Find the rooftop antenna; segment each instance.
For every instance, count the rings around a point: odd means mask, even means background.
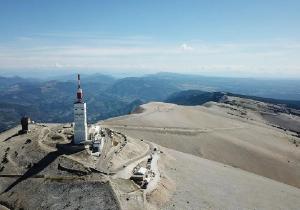
[[[83,92],[81,88],[80,79],[80,74],[78,74],[78,85],[77,96],[77,100],[78,102],[82,102],[83,96]]]
[[[78,89],[80,89],[80,74],[78,74]]]

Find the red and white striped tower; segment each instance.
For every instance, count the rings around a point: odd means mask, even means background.
[[[80,79],[80,74],[78,74],[78,84],[77,97],[77,101],[80,102],[82,101],[83,97],[83,92],[81,88]]]
[[[78,81],[77,98],[74,104],[74,142],[75,144],[79,144],[87,140],[87,125],[86,108],[86,104],[87,103],[83,102],[83,92],[81,88],[80,80],[80,76],[78,73]]]

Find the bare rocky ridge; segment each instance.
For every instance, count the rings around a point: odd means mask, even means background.
[[[259,115],[268,123],[284,130],[289,130],[298,134],[300,134],[300,117],[299,110],[298,110],[291,108],[286,107],[286,105],[280,104],[277,105],[275,104],[266,103],[250,99],[235,97],[230,96],[232,97],[226,97],[225,103],[232,105],[239,108],[240,109],[245,110],[244,113],[245,117],[246,115],[247,110],[249,110],[253,112],[257,115]]]
[[[267,124],[264,118],[254,112],[226,104],[210,103],[205,106],[199,106],[191,107],[160,103],[152,103],[142,106],[146,111],[140,114],[131,115],[124,117],[116,118],[106,121],[105,124],[110,126],[136,138],[142,138],[152,141],[165,147],[224,163],[236,167],[294,186],[300,187],[300,169],[299,165],[300,157],[300,151],[297,145],[300,144],[300,139],[295,135],[280,129],[275,128]]]
[[[155,209],[299,209],[300,203],[300,152],[299,148],[300,140],[295,132],[290,131],[267,119],[262,113],[273,113],[269,110],[268,105],[236,98],[232,98],[226,103],[209,102],[202,106],[181,106],[163,103],[151,103],[143,105],[133,114],[103,121],[98,123],[104,129],[105,145],[100,157],[91,156],[86,146],[75,146],[70,144],[74,130],[70,125],[50,124],[32,124],[29,133],[21,135],[17,133],[20,128],[16,127],[0,134],[0,208],[19,209],[122,209],[126,210]],[[145,190],[130,179],[135,167],[150,167],[151,180]],[[275,113],[278,118],[284,113]],[[293,120],[299,120],[294,115]]]
[[[170,104],[154,102],[141,106],[142,113],[134,114],[106,120],[103,124],[135,138],[141,138],[171,149],[167,154],[174,161],[169,161],[163,171],[175,186],[170,187],[170,198],[166,205],[160,205],[164,209],[196,209],[200,208],[209,209],[255,208],[262,209],[297,209],[300,205],[298,198],[300,191],[300,152],[299,148],[300,140],[297,134],[283,129],[271,122],[261,115],[261,110],[250,109],[245,106],[240,106],[229,104],[209,102],[203,106],[181,106]],[[216,161],[225,165],[210,161],[204,159]],[[176,192],[171,192],[174,187]]]
[[[72,149],[64,149],[55,146],[60,145],[67,145],[70,141],[67,137],[70,133],[70,129],[64,129],[62,125],[47,125],[32,125],[30,134],[17,135],[19,128],[17,127],[0,134],[1,139],[0,150],[3,155],[2,160],[0,164],[2,169],[0,173],[1,180],[0,189],[1,193],[0,198],[0,203],[5,206],[11,209],[112,209],[120,209],[110,184],[104,175],[92,173],[89,167],[95,162],[82,148]]]
[[[164,185],[170,192],[167,201],[159,208],[164,209],[268,209],[272,210],[277,209],[287,209],[294,210],[299,209],[300,203],[299,199],[300,193],[300,189],[270,179],[247,172],[243,170],[195,156],[173,150],[165,149],[166,157],[167,160],[164,164],[164,172],[163,176],[173,180],[174,186]],[[166,155],[172,157],[167,159]]]
[[[2,155],[0,165],[1,170],[0,175],[1,180],[0,187],[0,204],[10,209],[109,209],[136,209],[148,208],[148,202],[143,198],[147,195],[141,188],[128,178],[131,177],[133,168],[147,160],[152,155],[158,154],[151,143],[129,137],[121,133],[108,129],[102,129],[105,144],[100,157],[90,156],[89,145],[73,145],[71,142],[73,131],[72,126],[68,125],[52,124],[32,124],[30,133],[18,134],[20,127],[14,128],[0,134],[0,151]],[[135,194],[127,189],[137,189]],[[141,202],[135,202],[138,196]],[[156,183],[151,183],[155,189]]]

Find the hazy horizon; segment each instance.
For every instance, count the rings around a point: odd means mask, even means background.
[[[186,76],[194,76],[199,77],[216,78],[241,79],[262,80],[275,80],[290,81],[288,80],[300,81],[300,77],[284,77],[280,76],[276,77],[268,77],[248,75],[236,75],[208,74],[195,72],[187,73],[182,72],[162,71],[142,72],[137,70],[135,71],[107,71],[103,70],[103,71],[81,69],[75,70],[42,70],[39,69],[35,70],[8,70],[6,71],[0,70],[0,76],[5,77],[19,77],[23,78],[42,79],[44,80],[79,74],[84,75],[104,75],[111,76],[115,78],[139,77],[150,76],[148,75],[167,74],[172,74]],[[78,77],[74,76],[74,80]]]

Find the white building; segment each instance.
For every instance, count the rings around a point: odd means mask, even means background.
[[[80,86],[80,76],[78,73],[78,82],[77,99],[75,103],[74,104],[74,143],[77,144],[83,143],[83,142],[87,140],[87,134],[88,136],[87,129],[87,123],[86,108],[86,104],[87,103],[83,102],[83,92]]]
[[[89,138],[88,136],[89,140],[95,140],[95,137],[98,133],[99,135],[101,130],[100,126],[96,125],[91,125],[89,129]]]
[[[91,125],[89,129],[89,139],[92,143],[92,150],[91,155],[99,157],[101,155],[105,141],[101,134],[102,130],[99,125]]]

